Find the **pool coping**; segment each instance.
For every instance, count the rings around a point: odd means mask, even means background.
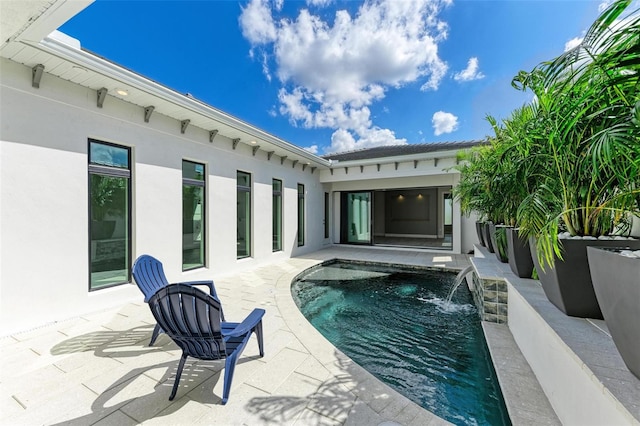
[[[507,409],[512,425],[562,425],[559,420],[535,375],[518,346],[507,325],[487,322],[479,319],[481,324],[485,340]],[[408,269],[443,271],[456,273],[461,271],[465,265],[458,265],[454,267],[418,264],[396,263],[377,260],[364,260],[333,257],[316,263],[289,277],[283,278],[284,282],[279,284],[285,291],[278,300],[278,306],[287,305],[287,316],[297,317],[295,323],[300,324],[300,328],[291,330],[299,337],[304,336],[313,339],[321,339],[343,357],[349,360],[358,369],[375,380],[382,383],[336,348],[310,324],[295,304],[290,290],[294,280],[315,268],[338,261],[344,261],[357,264],[378,265]]]
[[[355,396],[356,400],[367,405],[375,412],[380,413],[382,417],[390,417],[387,424],[406,424],[407,419],[402,418],[401,412],[410,412],[412,417],[409,423],[419,425],[447,425],[452,424],[441,418],[412,401],[388,385],[378,379],[338,349],[319,332],[304,316],[296,305],[291,292],[291,286],[296,279],[311,269],[341,260],[370,264],[380,264],[391,265],[391,263],[365,261],[334,257],[324,260],[318,260],[304,268],[282,276],[278,280],[276,284],[276,302],[283,320],[300,342],[317,361],[332,374],[337,381]],[[400,409],[400,415],[389,416],[385,411],[389,412],[390,408],[393,412]],[[398,263],[395,266],[423,268],[418,265],[410,265]]]

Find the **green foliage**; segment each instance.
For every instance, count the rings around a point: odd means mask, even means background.
[[[574,235],[597,237],[611,233],[618,224],[628,219],[628,213],[638,213],[637,195],[640,181],[640,127],[636,116],[640,105],[640,15],[637,10],[622,16],[630,1],[620,0],[610,6],[591,26],[580,45],[551,61],[542,63],[529,73],[521,72],[514,80],[514,85],[532,91],[536,97],[537,106],[534,122],[542,137],[529,140],[544,173],[539,175],[540,179],[518,211],[518,219],[526,235],[535,235],[540,259],[550,265],[554,254],[561,256],[558,241],[558,231],[565,230]]]
[[[126,202],[126,180],[122,178],[109,176],[105,176],[94,174],[90,174],[90,181],[91,212],[92,220],[103,221],[107,214],[117,214],[121,213],[122,209]]]
[[[489,146],[471,154],[459,169],[462,174],[460,184],[454,192],[460,201],[464,212],[475,210],[486,216],[520,226],[520,235],[536,237],[540,265],[551,264],[555,255],[562,257],[557,233],[566,231],[573,235],[598,237],[612,232],[628,221],[631,214],[640,215],[640,10],[626,12],[631,0],[617,0],[592,24],[580,45],[550,61],[541,63],[529,72],[521,71],[511,82],[516,89],[530,91],[536,96],[532,103],[516,110],[500,126],[492,117],[487,118],[495,130]],[[487,160],[485,165],[475,164]]]

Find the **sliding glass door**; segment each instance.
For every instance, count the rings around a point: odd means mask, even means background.
[[[372,223],[371,219],[372,205],[372,193],[368,191],[366,192],[351,192],[342,194],[342,212],[341,231],[343,243],[360,244],[371,244],[372,240]]]

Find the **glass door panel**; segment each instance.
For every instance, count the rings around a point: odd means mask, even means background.
[[[347,237],[346,242],[350,243],[371,244],[371,208],[372,192],[356,192],[347,194],[347,213],[346,217],[347,221]]]

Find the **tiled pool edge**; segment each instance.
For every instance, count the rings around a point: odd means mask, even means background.
[[[601,330],[606,330],[606,324],[602,321],[575,318],[564,315],[548,301],[538,281],[518,278],[510,270],[508,265],[501,263],[478,247],[479,258],[471,259],[482,280],[502,280],[507,288],[507,321],[510,332],[545,393],[560,420],[565,424],[640,424],[640,381],[627,370],[609,335]],[[495,366],[500,357],[491,351]],[[500,380],[503,391],[505,382]],[[509,407],[509,398],[504,395]]]
[[[517,425],[562,425],[526,359],[519,348],[506,324],[483,321],[482,326],[488,348],[491,355],[493,365],[512,424]]]
[[[505,324],[491,323],[483,320],[482,324],[485,337],[492,359],[512,424],[517,425],[559,425],[559,421],[543,391]],[[431,269],[444,270],[451,272],[456,272],[462,269],[459,264],[457,268],[417,264],[397,263],[380,260],[363,260],[339,256],[318,260],[288,277],[283,277],[284,282],[278,284],[278,289],[282,288],[286,291],[280,296],[284,298],[283,304],[292,303],[289,307],[297,318],[296,322],[306,326],[292,331],[299,336],[305,336],[316,335],[318,339],[324,341],[323,348],[330,347],[334,352],[355,365],[358,369],[363,370],[358,374],[364,374],[379,383],[370,373],[358,366],[345,355],[336,349],[306,320],[293,301],[290,290],[291,282],[306,271],[324,264],[332,263],[338,259],[363,264],[376,264],[393,265],[405,268]],[[506,282],[497,276],[489,280],[493,282],[500,282],[506,294]],[[309,352],[314,353],[312,348],[307,348]],[[427,413],[432,414],[416,405]],[[500,297],[504,300],[506,295]]]
[[[503,273],[494,265],[495,256],[482,248],[476,247],[475,257],[470,259],[474,267],[473,280],[469,286],[481,320],[486,342],[510,418],[514,425],[557,425],[561,423],[543,389],[513,337],[508,325],[508,303],[509,299],[508,286]]]
[[[450,423],[418,405],[379,380],[336,348],[310,324],[296,306],[291,293],[291,285],[295,278],[308,269],[318,266],[333,259],[324,260],[309,260],[294,271],[279,278],[276,284],[276,302],[282,318],[285,323],[300,342],[316,359],[321,365],[329,371],[344,390],[354,396],[354,410],[359,405],[364,404],[371,413],[368,417],[366,422],[359,421],[357,416],[350,413],[346,424],[377,424],[385,421],[398,422],[402,424],[429,425],[449,425]],[[379,417],[372,422],[371,416],[374,412]]]

